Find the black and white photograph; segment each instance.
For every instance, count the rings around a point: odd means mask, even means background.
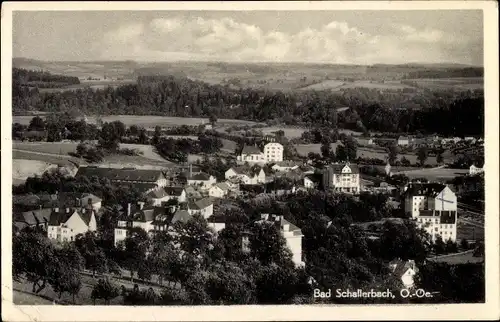
[[[2,205],[2,236],[2,259],[8,251],[7,264],[2,260],[2,293],[8,292],[11,307],[73,307],[72,316],[33,316],[18,308],[12,320],[79,319],[80,310],[98,308],[112,312],[145,306],[151,309],[218,307],[223,310],[247,306],[246,314],[232,319],[252,319],[250,308],[368,308],[372,305],[406,308],[459,304],[482,305],[467,314],[498,316],[498,277],[498,149],[498,124],[498,61],[487,61],[486,56],[498,59],[498,37],[485,37],[487,10],[498,11],[496,2],[450,3],[418,10],[409,3],[406,9],[372,1],[371,9],[349,9],[349,5],[328,8],[328,2],[297,2],[274,3],[258,2],[171,4],[121,4],[106,3],[73,4],[18,8],[12,3],[3,8],[2,39],[2,84]],[[216,318],[207,314],[190,316],[192,320]]]

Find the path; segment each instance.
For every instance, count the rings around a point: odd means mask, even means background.
[[[406,174],[414,172],[423,171],[423,170],[428,171],[430,171],[442,169],[446,167],[446,165],[441,165],[443,166],[440,166],[432,168],[421,168],[410,170],[395,172],[392,174],[395,175]]]
[[[75,157],[73,157],[68,155],[51,153],[39,152],[32,151],[28,150],[20,149],[13,148],[12,151],[16,151],[25,153],[29,153],[39,155],[52,156],[66,158],[71,159]]]

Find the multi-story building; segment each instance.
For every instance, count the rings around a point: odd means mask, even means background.
[[[148,233],[154,229],[153,222],[155,214],[155,210],[153,207],[149,207],[145,208],[143,203],[139,203],[138,205],[133,205],[129,203],[126,211],[118,221],[117,226],[114,232],[114,242],[115,246],[121,241],[127,239],[125,238],[129,235],[129,231],[133,228],[141,228]]]
[[[262,151],[259,147],[255,146],[245,146],[237,157],[237,161],[241,163],[247,162],[251,164],[263,164],[273,162],[282,162],[284,149],[283,145],[277,142],[270,142],[265,144]]]
[[[95,212],[93,209],[88,209],[84,208],[80,209],[64,208],[54,208],[50,215],[47,232],[48,238],[60,242],[69,242],[74,241],[76,235],[84,233],[88,231],[95,231],[97,227]]]
[[[327,167],[323,173],[323,187],[327,190],[332,190],[336,192],[351,193],[356,194],[360,192],[360,176],[359,169],[357,165],[347,162],[343,164],[333,164]]]
[[[421,210],[419,215],[416,219],[417,226],[427,231],[431,237],[434,242],[439,235],[444,241],[450,240],[455,242],[457,237],[457,211],[428,210]]]
[[[446,185],[438,183],[410,183],[405,187],[404,196],[404,205],[405,213],[409,215],[413,218],[417,218],[420,214],[420,210],[430,210],[453,211],[457,211],[457,198],[454,192]]]
[[[269,142],[271,143],[267,143],[264,147],[264,155],[266,163],[273,162],[282,162],[283,160],[283,156],[284,148],[282,144],[275,142]]]
[[[405,186],[404,197],[404,205],[405,213],[415,220],[418,227],[426,230],[430,235],[433,241],[440,235],[444,241],[450,239],[455,242],[457,233],[457,198],[455,194],[447,185],[436,183],[412,183]]]
[[[192,215],[198,214],[202,216],[206,219],[211,216],[213,215],[213,202],[212,198],[208,197],[209,198],[205,198],[197,200],[192,200],[188,201],[187,206],[187,211]]]
[[[268,223],[275,224],[285,239],[287,247],[289,248],[292,254],[292,259],[296,266],[299,267],[304,266],[305,264],[302,259],[302,241],[303,235],[301,229],[291,223],[283,218],[283,216],[265,214],[261,214],[261,219],[255,223]]]

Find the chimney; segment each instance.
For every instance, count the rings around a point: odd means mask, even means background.
[[[69,213],[70,212],[70,208],[68,206],[66,209],[66,213]]]
[[[189,178],[193,177],[192,176],[192,165],[190,162],[189,167]]]
[[[57,213],[59,213],[59,208],[57,207],[53,209],[55,210],[54,211]]]
[[[131,214],[131,203],[128,203],[127,208],[127,216],[130,216]]]
[[[145,203],[141,201],[139,202],[138,203],[138,204],[141,211],[144,207],[144,205]]]

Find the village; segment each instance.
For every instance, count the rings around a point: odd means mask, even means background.
[[[58,245],[77,243],[90,234],[112,233],[112,243],[105,247],[127,250],[128,244],[141,230],[151,240],[165,235],[178,236],[180,225],[188,225],[197,220],[204,222],[213,239],[235,224],[235,217],[231,215],[235,206],[247,214],[238,220],[237,248],[243,253],[250,253],[250,241],[255,233],[249,226],[266,224],[275,227],[285,242],[285,247],[291,254],[290,258],[296,268],[308,270],[308,259],[303,248],[304,233],[300,224],[272,205],[286,200],[315,198],[320,194],[347,196],[354,202],[367,203],[366,195],[381,196],[384,215],[373,214],[371,209],[367,217],[349,224],[361,229],[364,239],[372,241],[387,238],[383,232],[386,223],[392,224],[407,220],[427,233],[429,252],[427,259],[436,262],[450,260],[464,256],[473,262],[481,261],[481,256],[475,257],[482,244],[482,211],[459,202],[455,185],[443,180],[428,180],[423,176],[412,180],[400,172],[394,174],[390,162],[379,168],[378,173],[365,174],[366,164],[357,164],[355,160],[314,162],[310,159],[286,160],[281,135],[266,135],[252,145],[246,144],[234,155],[230,166],[223,162],[223,176],[202,171],[203,166],[198,162],[172,163],[169,167],[152,169],[128,167],[104,167],[100,165],[81,165],[64,179],[85,182],[107,183],[113,186],[131,187],[137,192],[135,199],[108,200],[94,191],[82,192],[64,191],[56,187],[54,193],[34,193],[13,195],[13,223],[15,233],[30,230],[42,231],[51,243]],[[400,256],[386,261],[387,268],[403,287],[412,289],[420,265],[425,265],[425,260],[420,262]],[[482,144],[481,138],[440,139],[434,135],[431,140],[441,145],[458,144],[466,147],[472,144]],[[465,178],[484,178],[483,168],[471,164],[469,171],[460,175]],[[407,137],[399,137],[396,141],[398,146],[421,145],[425,141]],[[336,214],[331,218],[326,207],[322,218],[325,230],[334,225]],[[127,264],[113,273],[116,279],[128,270],[134,280],[134,267]],[[158,278],[149,273],[149,280],[136,276],[136,283],[142,281],[143,285],[154,285]],[[355,138],[360,146],[374,145],[372,139]],[[308,284],[312,287],[317,284],[316,278],[308,274]],[[152,243],[142,256],[148,257],[155,248]],[[249,212],[241,204],[259,205]],[[176,241],[174,246],[182,249],[182,242]],[[473,235],[464,227],[472,227]],[[111,212],[116,215],[108,219]],[[56,174],[60,169],[52,169]],[[100,227],[105,222],[106,228]]]

